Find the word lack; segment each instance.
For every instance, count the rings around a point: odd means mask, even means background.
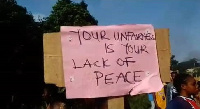
[[[90,59],[86,59],[85,62],[78,66],[77,65],[74,59],[72,59],[74,65],[73,68],[75,69],[88,67],[91,68],[96,67],[100,67],[104,68],[112,66],[108,63],[108,59],[101,58],[103,59],[99,61],[92,61],[94,62],[90,61],[88,60]],[[134,57],[126,57],[123,59],[119,58],[116,60],[116,64],[120,66],[124,66],[129,67],[130,63],[134,63],[137,61],[130,60]]]

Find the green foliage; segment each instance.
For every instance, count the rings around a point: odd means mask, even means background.
[[[196,68],[194,67],[199,67],[200,65],[198,62],[199,61],[195,58],[191,59],[187,61],[182,62],[178,64],[178,70],[183,73],[186,72],[187,69]]]
[[[142,95],[130,96],[129,95],[128,99],[130,106],[131,109],[149,109],[151,106],[151,104],[149,100],[148,101],[148,97],[147,94],[140,94]]]
[[[195,67],[197,68],[194,68],[193,76],[195,77],[199,77],[200,75],[200,67]]]
[[[46,18],[46,21],[44,21],[44,32],[58,32],[60,30],[60,26],[80,26],[93,25],[97,25],[98,22],[97,21],[94,17],[90,15],[89,11],[87,9],[87,4],[83,1],[80,3],[75,3],[69,0],[58,0],[56,4],[53,6],[53,10],[50,15],[50,16]]]
[[[8,0],[8,2],[5,1],[7,0],[4,0],[0,2],[0,16],[1,14],[0,21],[0,25],[7,24],[12,25],[14,24],[16,26],[20,25],[21,26],[26,26],[28,24],[32,24],[34,23],[33,16],[28,13],[27,12],[26,8],[22,7],[18,5],[17,4],[14,0]]]
[[[175,55],[173,55],[172,54],[171,59],[170,63],[171,61],[170,70],[174,71],[177,70],[178,70],[178,63],[180,63],[176,60],[175,59]]]
[[[200,67],[200,63],[198,63],[198,59],[194,58],[191,59],[186,61],[180,62],[179,63],[176,59],[175,61],[175,55],[172,55],[171,60],[170,70],[175,71],[177,70],[181,73],[186,73],[187,68],[188,69],[192,69],[198,67]],[[197,71],[198,73],[197,69],[195,74],[195,75],[199,75],[200,76],[199,72],[198,74]]]
[[[42,82],[43,77],[42,68],[43,66],[42,61],[43,63],[42,56],[42,31],[39,25],[35,22],[34,21],[33,16],[29,13],[27,11],[25,7],[19,6],[15,0],[1,0],[0,3],[0,31],[1,35],[0,39],[1,47],[1,52],[2,54],[0,58],[0,63],[2,67],[1,72],[2,70],[1,77],[5,79],[0,79],[1,84],[5,84],[5,85],[4,89],[8,90],[4,93],[1,94],[7,95],[11,94],[28,96],[30,93],[35,94],[37,93],[39,96],[39,89]],[[26,102],[30,101],[35,99],[35,95],[32,99],[26,100],[24,100]],[[17,97],[15,98],[19,98],[21,97]],[[21,98],[22,102],[23,100],[22,98]]]

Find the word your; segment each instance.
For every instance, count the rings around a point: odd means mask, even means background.
[[[78,36],[80,45],[82,45],[82,40],[90,40],[94,39],[100,42],[100,40],[110,40],[110,39],[106,37],[106,31],[103,30],[99,32],[95,32],[91,31],[90,32],[86,31],[82,30],[84,31],[80,31],[80,29],[76,30],[78,31],[71,31],[69,32],[76,33]]]
[[[147,46],[143,44],[141,45],[133,45],[128,43],[126,44],[120,44],[125,47],[125,53],[127,54],[132,53],[141,54],[145,53],[149,54],[148,49],[147,51]],[[112,53],[116,51],[112,48],[114,45],[115,44],[109,44],[105,43],[105,52],[108,53]]]
[[[101,84],[107,84],[107,85],[116,84],[119,82],[117,81],[122,81],[126,83],[133,84],[136,82],[140,82],[141,81],[140,74],[145,72],[143,71],[131,71],[133,72],[129,71],[124,73],[122,71],[121,73],[116,75],[117,74],[111,73],[104,75],[105,74],[99,71],[94,71],[94,72],[96,75],[97,86],[98,86],[100,82],[99,82],[101,79]],[[102,82],[103,80],[103,83]]]
[[[140,46],[136,45],[131,45],[127,43],[128,44],[123,45],[125,44],[120,44],[125,47],[126,54],[131,53],[141,54],[144,53],[149,53],[147,50],[147,46],[143,44],[144,45],[138,45]]]

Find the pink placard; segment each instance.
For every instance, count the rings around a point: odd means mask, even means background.
[[[85,26],[81,27],[67,26],[62,26],[61,29],[62,55],[63,53],[63,64],[65,80],[66,92],[66,98],[92,98],[114,96],[120,96],[129,94],[131,95],[135,95],[143,93],[158,92],[163,86],[160,78],[158,62],[156,46],[155,34],[154,29],[152,25],[144,24],[140,24],[136,25],[123,25],[101,26]]]

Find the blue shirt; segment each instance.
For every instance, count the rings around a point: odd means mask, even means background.
[[[148,97],[149,101],[154,101],[153,96],[153,94],[148,94]]]
[[[167,104],[167,109],[194,109],[192,107],[187,101],[180,97],[177,97],[175,98],[169,102],[168,106]]]

